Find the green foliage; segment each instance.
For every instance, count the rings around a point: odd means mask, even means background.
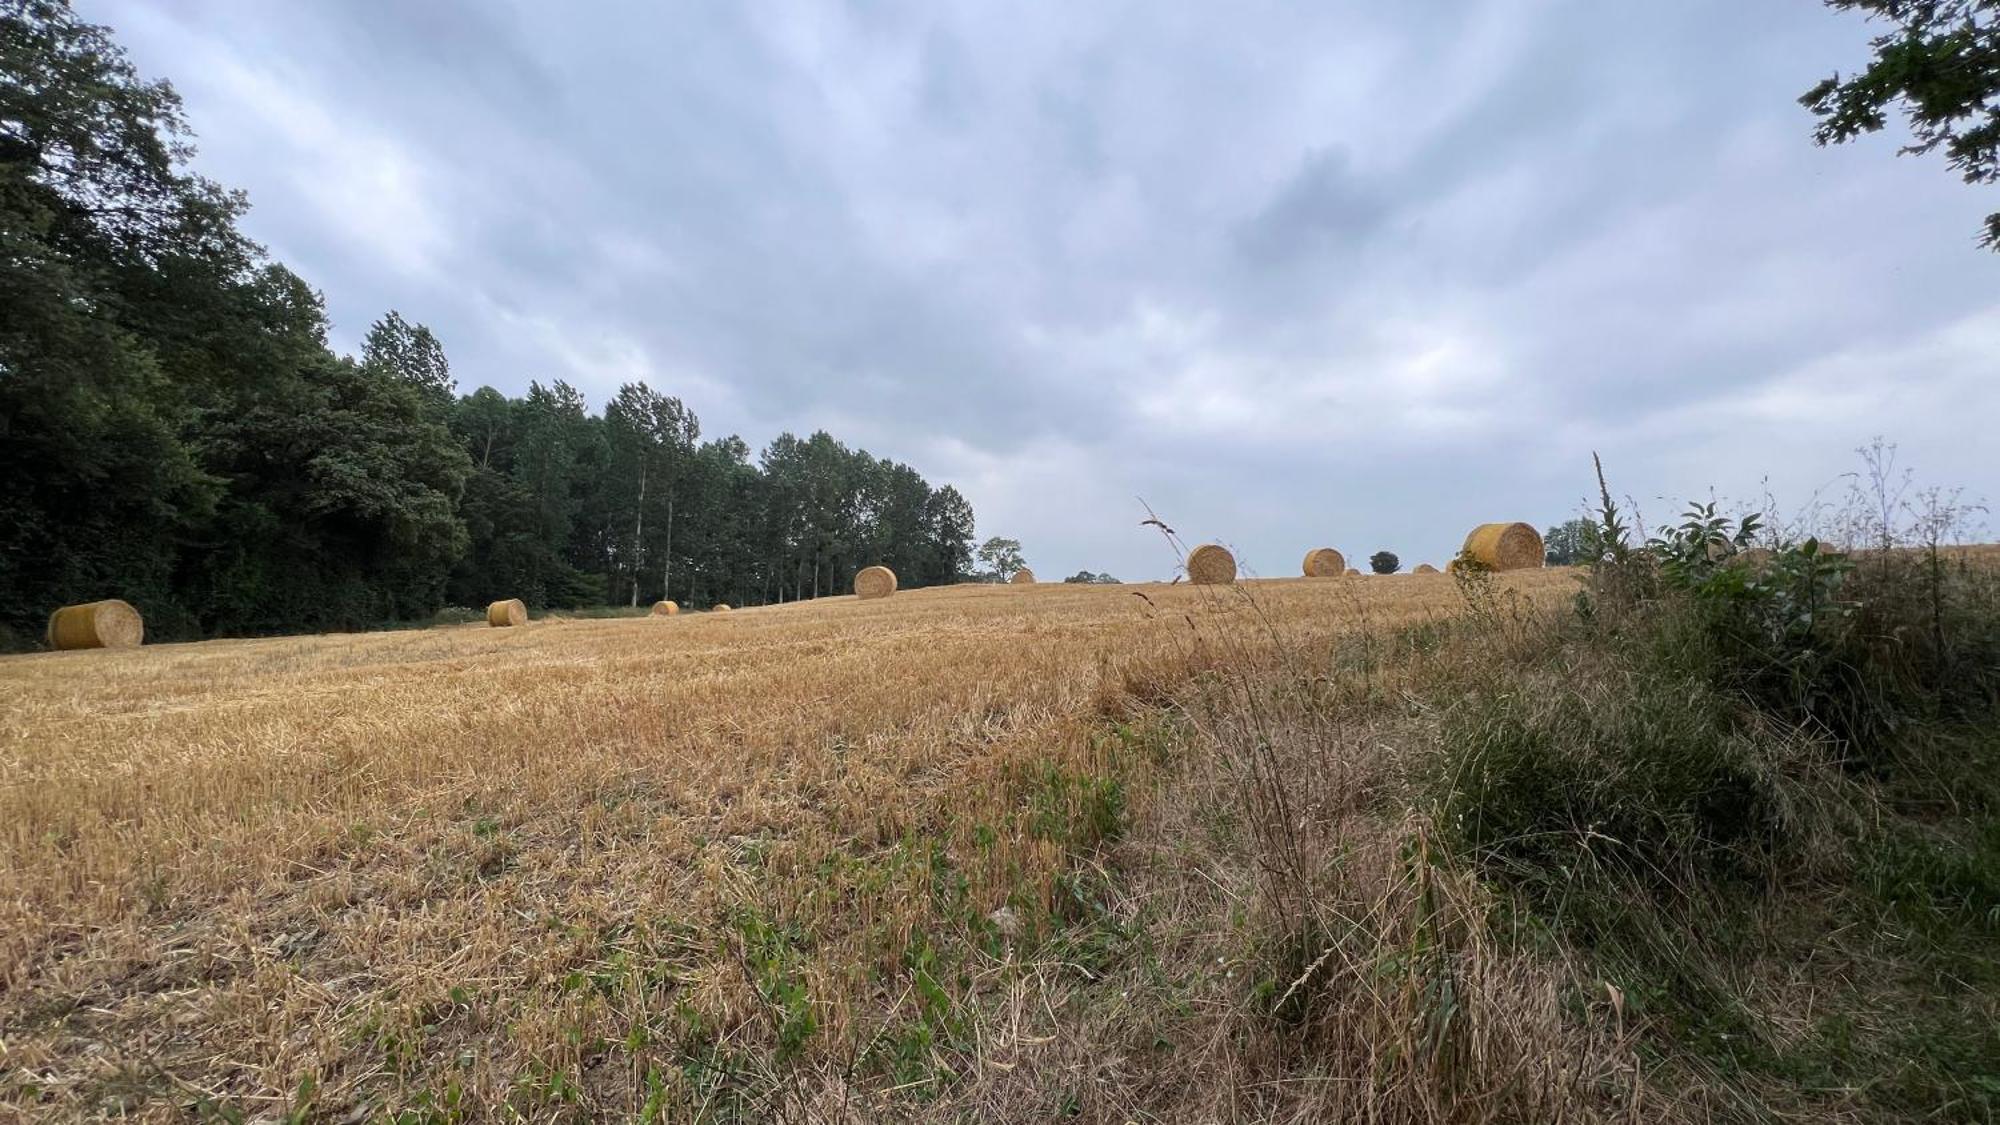
[[[1829,6],[1888,20],[1894,29],[1872,40],[1874,57],[1865,69],[1844,79],[1837,73],[1814,86],[1799,101],[1819,118],[1814,137],[1820,144],[1841,143],[1886,127],[1889,107],[1900,104],[1914,140],[1901,151],[1919,155],[1942,148],[1950,164],[1970,185],[2000,182],[2000,8],[1985,0],[1826,0]],[[2000,211],[1986,218],[1981,242],[1990,248],[2000,249]]]
[[[1067,584],[1121,584],[1119,579],[1107,572],[1092,572],[1086,569],[1062,580]]]
[[[2000,934],[2000,817],[1978,817],[1970,839],[1962,842],[1908,825],[1899,825],[1870,840],[1859,852],[1860,874],[1875,897],[1888,906],[1903,924],[1930,930],[1940,927],[1966,927]]]
[[[1658,671],[1640,678],[1474,697],[1455,711],[1445,729],[1445,761],[1436,780],[1442,822],[1465,850],[1494,873],[1545,897],[1560,898],[1587,872],[1603,872],[1622,879],[1661,880],[1691,869],[1711,873],[1754,871],[1780,840],[1779,800],[1755,744],[1734,733],[1726,704],[1697,682]]]
[[[2000,594],[1993,577],[1962,563],[1948,564],[1937,542],[1911,551],[1884,546],[1860,562],[1811,538],[1758,555],[1745,553],[1761,525],[1754,514],[1736,524],[1709,505],[1692,505],[1682,524],[1650,542],[1648,556],[1671,603],[1657,617],[1657,638],[1679,665],[1702,670],[1708,679],[1777,721],[1828,736],[1856,762],[1877,770],[1890,768],[1899,736],[1913,722],[1992,715],[2000,696]]]
[[[1603,553],[1598,524],[1590,519],[1576,518],[1548,528],[1544,534],[1545,562],[1551,566],[1566,566],[1593,562]]]
[[[450,374],[449,365],[441,344],[426,326],[407,322],[397,311],[392,310],[374,324],[364,341],[361,362],[363,367],[409,386],[417,392],[426,408],[437,413],[448,409],[454,401],[455,383]]]
[[[975,557],[985,569],[977,576],[988,581],[1005,582],[1026,567],[1020,542],[1015,539],[992,537],[978,547]]]
[[[1370,556],[1369,563],[1372,572],[1379,575],[1395,574],[1400,568],[1400,558],[1392,552],[1384,550],[1377,552]]]
[[[1991,999],[2000,986],[1990,949],[2000,922],[2000,762],[2000,580],[1942,547],[1965,505],[1936,490],[1905,504],[1879,444],[1866,451],[1875,492],[1846,520],[1847,538],[1871,549],[1851,556],[1812,538],[1759,550],[1760,518],[1730,519],[1710,504],[1692,504],[1679,523],[1636,548],[1600,472],[1597,550],[1578,614],[1509,663],[1454,675],[1440,753],[1430,781],[1445,839],[1502,891],[1495,928],[1512,941],[1581,958],[1649,1057],[1744,1106],[1889,1119],[1983,1120],[2000,1111],[2000,1046]],[[1798,976],[1793,966],[1822,960],[1866,971]]]
[[[1044,767],[1041,786],[1034,792],[1030,810],[1030,832],[1037,838],[1059,842],[1072,849],[1086,849],[1117,838],[1124,832],[1127,796],[1123,782],[1116,777],[1070,774],[1051,764]]]
[[[793,927],[778,927],[753,910],[746,908],[737,910],[731,919],[741,941],[742,953],[758,991],[770,1009],[776,1031],[775,1061],[783,1062],[798,1055],[819,1027],[805,984],[798,971],[800,933]]]
[[[62,4],[28,3],[0,7],[0,591],[39,602],[31,613],[7,607],[4,623],[30,636],[55,603],[97,596],[111,583],[161,605],[157,618],[169,630],[188,616],[172,597],[178,541],[192,533],[216,503],[223,483],[205,469],[184,433],[200,407],[135,329],[128,302],[152,296],[179,304],[196,277],[240,270],[250,249],[231,227],[242,201],[180,169],[190,151],[178,96],[165,84],[142,82],[103,29],[80,22]]]

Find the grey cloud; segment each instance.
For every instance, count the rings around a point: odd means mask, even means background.
[[[1235,239],[1252,268],[1283,267],[1306,255],[1321,256],[1348,248],[1379,229],[1389,209],[1377,190],[1360,181],[1345,154],[1338,150],[1316,150],[1307,154],[1296,174],[1280,190],[1267,206],[1238,228]]]
[[[2000,300],[1992,261],[1964,237],[1992,203],[1930,161],[1895,158],[1893,136],[1834,151],[1812,148],[1797,92],[1864,52],[1868,26],[1815,4],[1608,5],[1581,0],[1488,0],[1380,5],[1129,5],[1045,8],[916,3],[685,7],[370,3],[319,7],[94,0],[84,12],[117,28],[144,71],[174,79],[202,138],[204,170],[252,195],[249,229],[326,292],[343,342],[392,305],[441,333],[462,381],[519,391],[529,379],[569,378],[600,401],[628,377],[688,396],[711,434],[739,430],[753,443],[816,425],[965,485],[988,532],[1021,536],[1039,570],[1159,575],[1172,564],[1135,522],[1140,494],[1189,534],[1233,541],[1262,573],[1284,573],[1318,543],[1440,561],[1471,521],[1568,516],[1586,489],[1589,450],[1604,448],[1624,486],[1642,492],[1747,489],[1769,469],[1800,490],[1833,476],[1877,417],[1895,425],[1909,457],[1990,496],[2000,488],[1973,426],[2000,413],[2000,391],[1966,373]],[[1854,373],[1877,366],[1897,392],[1875,404]]]

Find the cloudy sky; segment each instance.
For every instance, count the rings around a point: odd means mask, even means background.
[[[1975,248],[1977,222],[2000,198],[1959,183],[1940,158],[1895,157],[1895,135],[1819,150],[1797,96],[1822,76],[1864,61],[1870,25],[1809,0],[1413,0],[1392,4],[545,3],[78,0],[84,16],[113,26],[145,74],[170,78],[185,97],[206,173],[251,195],[248,231],[325,293],[343,349],[391,306],[439,332],[463,389],[566,378],[600,404],[619,383],[640,378],[694,406],[709,437],[737,431],[753,445],[819,428],[963,489],[985,534],[1018,536],[1045,577],[1105,568],[1127,579],[1167,575],[1174,560],[1139,523],[1141,496],[1189,538],[1226,541],[1256,574],[1290,574],[1313,545],[1441,563],[1479,520],[1560,521],[1589,492],[1592,449],[1649,520],[1673,514],[1669,497],[1774,493],[1793,507],[1855,466],[1853,447],[1881,433],[1928,479],[1999,501],[2000,256]]]

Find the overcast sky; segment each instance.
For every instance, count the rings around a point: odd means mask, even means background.
[[[1310,546],[1443,563],[1475,521],[1565,519],[1591,489],[1592,449],[1651,522],[1687,494],[1753,497],[1765,480],[1792,507],[1855,466],[1853,447],[1882,433],[1927,480],[2000,500],[2000,258],[1973,243],[1996,192],[1962,186],[1939,157],[1896,157],[1896,135],[1820,150],[1796,97],[1820,77],[1865,61],[1870,25],[1809,0],[1485,0],[1272,4],[637,3],[617,6],[447,0],[320,3],[78,0],[84,16],[113,26],[144,74],[174,81],[200,139],[199,169],[250,196],[249,233],[325,293],[343,351],[392,306],[441,335],[462,390],[566,378],[600,405],[620,383],[640,378],[696,408],[708,438],[736,431],[758,449],[779,432],[821,429],[964,490],[986,534],[1017,536],[1043,577],[1105,569],[1128,579],[1166,576],[1174,560],[1139,522],[1141,496],[1189,539],[1228,542],[1253,574],[1292,575]]]

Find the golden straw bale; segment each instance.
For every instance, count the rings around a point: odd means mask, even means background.
[[[493,602],[489,606],[487,618],[490,627],[507,627],[524,625],[528,619],[528,612],[524,602],[519,599],[508,599]]]
[[[1545,554],[1542,537],[1533,526],[1525,522],[1482,524],[1472,530],[1465,540],[1461,553],[1468,554],[1492,570],[1499,571],[1543,567]]]
[[[60,650],[134,647],[143,643],[143,620],[137,610],[127,602],[115,598],[89,603],[62,607],[51,615],[47,628],[47,641],[51,648]]]
[[[1729,557],[1728,565],[1743,568],[1756,572],[1760,572],[1769,567],[1776,554],[1770,548],[1753,547],[1736,552]]]
[[[1428,563],[1421,563],[1416,566],[1412,573],[1422,575],[1433,575],[1441,573],[1438,568]]]
[[[1334,548],[1322,547],[1311,551],[1304,557],[1303,574],[1307,577],[1337,577],[1346,572],[1346,562],[1341,552]]]
[[[677,603],[671,600],[663,600],[655,602],[651,609],[651,616],[672,616],[679,614],[679,607]]]
[[[1355,568],[1348,568],[1344,571],[1344,575],[1350,577],[1361,576],[1361,572]]]
[[[859,599],[871,599],[887,597],[895,593],[898,585],[897,578],[893,571],[884,566],[874,565],[862,569],[854,577],[854,592]]]
[[[1015,573],[1009,581],[1014,584],[1035,584],[1037,580],[1033,570],[1024,567]]]
[[[724,613],[731,611],[731,606],[726,603],[718,603],[712,607],[711,612]]]
[[[1196,584],[1229,584],[1235,581],[1237,570],[1236,561],[1228,550],[1217,544],[1205,544],[1195,548],[1187,557],[1185,565],[1190,582]]]

